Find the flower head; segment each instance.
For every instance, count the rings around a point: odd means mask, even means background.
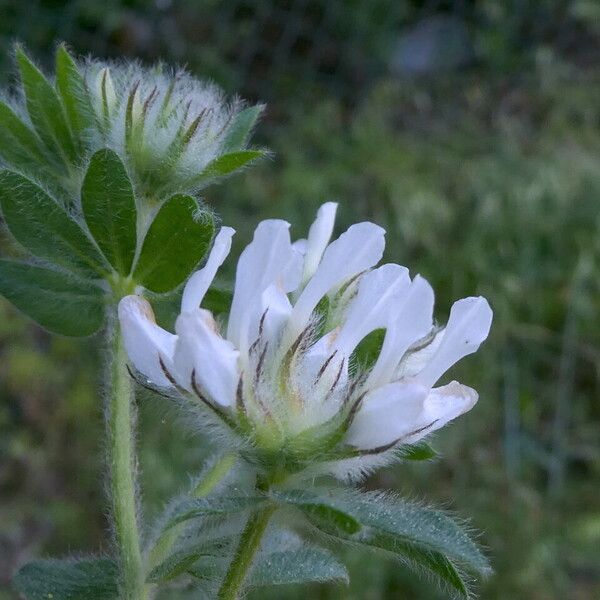
[[[473,407],[478,397],[475,390],[455,382],[434,388],[441,376],[461,358],[476,351],[488,335],[493,313],[484,297],[465,298],[454,303],[446,327],[436,327],[433,320],[434,293],[429,283],[418,275],[411,279],[407,268],[391,263],[377,267],[384,250],[384,229],[370,222],[355,224],[330,244],[337,205],[330,203],[322,205],[306,239],[291,243],[288,223],[280,220],[262,221],[238,261],[233,298],[226,328],[221,328],[211,313],[200,306],[216,272],[229,253],[233,230],[223,226],[204,267],[192,275],[185,288],[174,335],[156,325],[149,303],[136,295],[122,299],[119,309],[126,347],[133,364],[156,387],[171,388],[211,408],[244,441],[259,460],[284,463],[287,468],[300,470],[320,463],[327,470],[347,475],[388,456],[396,446],[414,443]],[[376,360],[370,365],[357,364],[356,351],[363,340],[377,330],[386,330]]]
[[[172,70],[160,64],[146,69],[135,63],[108,63],[90,60],[83,68],[85,88],[89,92],[91,105],[98,125],[93,144],[107,145],[128,159],[131,171],[142,195],[160,197],[166,193],[198,189],[219,172],[207,173],[206,168],[223,155],[235,151],[243,150],[251,127],[262,110],[262,106],[247,108],[241,118],[244,128],[237,121],[244,107],[239,99],[227,100],[221,90],[214,84],[197,80],[183,70]]]

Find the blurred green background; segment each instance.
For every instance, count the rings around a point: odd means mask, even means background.
[[[449,0],[445,1],[359,0],[128,0],[0,0],[0,78],[5,85],[13,81],[12,44],[18,38],[41,64],[51,67],[55,43],[64,39],[76,53],[186,64],[194,75],[215,79],[229,93],[269,103],[255,142],[273,149],[274,158],[206,193],[206,199],[239,233],[236,245],[246,243],[258,218],[275,216],[291,220],[296,238],[303,236],[320,202],[340,200],[339,229],[362,218],[376,221],[388,229],[387,257],[427,276],[437,292],[438,317],[443,321],[453,299],[478,293],[488,297],[496,313],[492,336],[480,352],[455,370],[453,376],[481,392],[478,407],[434,439],[442,459],[426,464],[401,465],[381,472],[366,485],[391,487],[468,516],[490,555],[497,574],[478,588],[484,599],[600,599],[600,3],[594,0]],[[75,341],[46,334],[2,300],[0,316],[0,599],[13,598],[8,583],[14,569],[34,556],[103,550],[108,540],[103,495],[102,399],[96,390],[102,365],[97,339]],[[208,451],[166,402],[144,393],[140,395],[140,455],[145,514],[150,518],[202,463]],[[278,589],[271,598],[430,599],[445,598],[426,581],[418,581],[394,564],[354,553],[346,557],[354,576],[351,588]],[[3,231],[0,242],[5,252],[17,252]]]

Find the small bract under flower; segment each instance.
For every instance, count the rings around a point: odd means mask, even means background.
[[[472,296],[454,303],[446,328],[435,327],[433,319],[434,293],[429,283],[418,275],[411,279],[407,268],[391,263],[377,267],[384,250],[384,229],[370,222],[355,224],[330,244],[337,205],[330,203],[322,205],[306,239],[291,243],[288,223],[280,220],[262,221],[238,262],[233,298],[226,330],[221,331],[212,314],[201,307],[203,298],[230,249],[233,229],[222,227],[205,266],[191,277],[185,289],[174,335],[156,325],[149,303],[137,295],[122,299],[119,310],[126,347],[134,367],[156,386],[175,389],[209,406],[259,453],[292,456],[304,465],[317,460],[333,462],[383,454],[400,445],[414,443],[472,408],[478,399],[477,391],[456,382],[434,388],[441,376],[461,358],[476,351],[488,335],[493,315],[486,299]],[[385,337],[373,365],[354,364],[355,349],[370,333],[384,328]]]

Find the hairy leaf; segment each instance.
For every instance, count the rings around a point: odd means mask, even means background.
[[[33,265],[5,260],[0,260],[0,292],[20,310],[41,325],[53,332],[69,336],[89,336],[100,328],[104,319],[104,293],[102,289],[88,282],[79,280],[68,274]]]
[[[9,171],[1,171],[0,176],[0,203],[7,226],[14,237],[33,254],[69,269],[81,272],[87,275],[103,276],[106,271],[105,262],[97,249],[81,228],[54,199],[49,196],[44,190],[22,175]]]
[[[185,521],[204,516],[234,514],[247,510],[257,508],[266,502],[266,498],[258,496],[241,496],[237,497],[211,497],[190,499],[181,503],[171,512],[170,517],[165,526],[165,529]]]
[[[389,535],[401,542],[416,544],[423,548],[439,552],[456,561],[470,570],[483,574],[489,573],[490,567],[486,558],[459,523],[442,511],[426,507],[378,492],[362,492],[337,488],[322,488],[316,487],[309,491],[299,490],[273,493],[278,500],[298,506],[305,504],[321,505],[344,514],[364,526],[371,528],[379,533]]]
[[[64,106],[69,124],[80,145],[87,131],[94,127],[95,116],[83,77],[76,63],[63,44],[59,45],[56,55],[56,85]]]
[[[109,149],[103,149],[93,155],[84,179],[81,195],[82,208],[87,225],[104,255],[119,274],[126,275],[130,273],[136,249],[136,229],[137,213],[133,188],[122,161],[116,153]]]
[[[195,199],[187,195],[174,195],[162,206],[147,232],[134,273],[134,279],[153,292],[162,293],[173,290],[186,279],[208,250],[214,231],[214,223],[212,217],[207,213],[197,217],[198,208]]]
[[[297,507],[313,522],[326,531],[334,532],[340,530],[345,533],[350,534],[355,533],[361,529],[361,523],[351,514],[343,508],[339,509],[325,496],[322,497],[317,494],[297,490],[288,492],[273,492],[273,496],[279,500]]]
[[[243,150],[224,154],[209,163],[199,177],[199,182],[229,175],[241,168],[260,158],[266,154],[262,151],[258,150]]]
[[[14,583],[17,590],[29,600],[118,600],[118,568],[113,560],[96,558],[94,559],[66,560],[38,560],[24,566],[15,576]]]
[[[464,597],[468,597],[468,584],[452,562],[443,553],[425,548],[409,542],[404,542],[386,534],[375,534],[360,541],[365,545],[391,553],[410,565],[418,569],[422,569],[437,579],[441,585],[447,584]]]
[[[235,116],[227,131],[223,145],[223,151],[226,153],[242,149],[248,141],[250,134],[258,119],[264,110],[264,105],[254,105],[256,106],[247,107]]]
[[[40,169],[45,168],[45,158],[40,141],[34,133],[6,103],[0,101],[0,156],[7,165],[30,175],[40,175]]]
[[[337,582],[348,583],[349,576],[345,566],[333,555],[324,549],[313,546],[304,546],[304,547],[287,551],[275,552],[259,556],[256,564],[249,575],[248,586],[253,587],[275,585],[302,584],[320,582]]]
[[[67,121],[66,113],[54,88],[25,54],[22,49],[18,48],[16,54],[18,64],[25,93],[27,109],[32,123],[38,134],[49,150],[55,152],[64,159],[65,164],[76,164],[77,158],[73,137]]]

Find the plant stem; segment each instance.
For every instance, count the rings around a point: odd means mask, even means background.
[[[218,593],[218,600],[236,600],[241,590],[245,579],[257,551],[270,518],[276,507],[271,505],[266,507],[251,515],[241,536],[239,544],[222,585]]]
[[[109,331],[110,341],[110,393],[107,427],[112,504],[112,512],[115,540],[119,557],[121,574],[122,596],[123,600],[142,600],[146,599],[139,537],[136,495],[136,464],[133,425],[135,415],[133,405],[133,385],[126,368],[127,358],[117,318],[111,314],[112,326]]]

